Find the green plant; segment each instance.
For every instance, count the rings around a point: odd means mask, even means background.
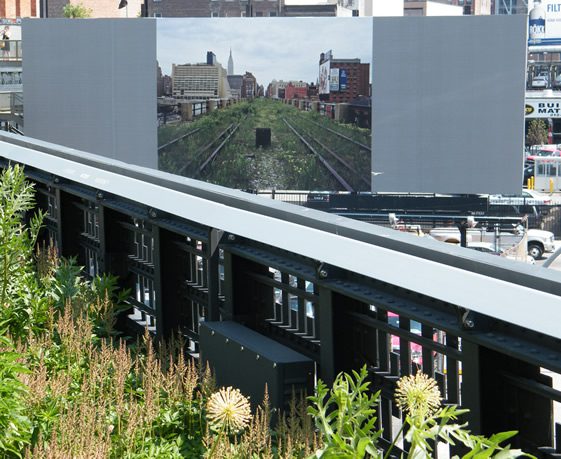
[[[63,16],[66,18],[87,18],[91,17],[92,13],[92,9],[86,7],[81,3],[73,4],[68,2],[63,8]]]
[[[503,447],[500,444],[516,435],[516,431],[503,432],[493,435],[489,438],[472,434],[467,428],[467,424],[456,424],[458,417],[469,411],[452,405],[440,407],[440,393],[435,380],[422,373],[415,375],[402,377],[398,382],[395,396],[397,405],[406,413],[405,421],[401,430],[392,444],[393,446],[401,432],[405,430],[405,440],[411,444],[407,457],[409,459],[419,459],[430,458],[433,450],[430,442],[442,441],[450,445],[461,444],[470,449],[461,459],[479,459],[495,457],[501,459],[514,458],[522,456],[533,457],[517,449],[511,449],[509,445]],[[391,446],[385,457],[389,457]]]
[[[383,452],[378,442],[382,432],[375,429],[377,404],[379,393],[371,395],[366,380],[368,373],[365,366],[359,372],[353,371],[351,376],[345,373],[340,373],[333,382],[333,387],[330,391],[323,382],[319,381],[314,396],[309,397],[311,404],[308,409],[308,414],[313,416],[324,446],[317,450],[311,458],[337,458],[358,459],[366,457],[377,459],[387,459],[404,431],[404,439],[411,445],[405,457],[409,459],[431,459],[435,442],[442,442],[452,445],[460,444],[470,450],[461,459],[479,459],[488,458],[505,459],[523,456],[533,457],[509,446],[501,446],[502,443],[516,435],[515,431],[504,432],[493,435],[489,438],[471,434],[466,424],[457,424],[457,418],[469,410],[459,409],[455,406],[440,406],[440,395],[435,381],[422,373],[401,378],[398,382],[396,393],[396,403],[406,416],[403,424],[387,451]]]
[[[529,121],[528,126],[526,137],[526,145],[530,146],[533,145],[537,145],[546,144],[548,139],[548,130],[546,122],[542,119],[533,119]]]
[[[0,341],[0,452],[4,458],[22,457],[23,448],[31,442],[32,425],[25,409],[25,397],[27,393],[27,388],[19,379],[20,375],[29,371],[20,361],[23,356],[14,350],[13,345],[8,338],[1,336]]]
[[[317,385],[315,395],[308,398],[311,404],[308,408],[308,414],[314,417],[316,427],[320,432],[324,446],[316,453],[315,457],[329,458],[334,457],[363,459],[368,454],[375,457],[379,457],[377,442],[382,432],[376,429],[376,410],[379,396],[379,392],[372,394],[368,391],[369,383],[365,381],[368,374],[365,366],[359,372],[353,371],[351,376],[345,373],[339,374],[335,380],[331,390],[320,380]]]
[[[0,329],[9,333],[14,338],[20,337],[28,332],[34,316],[38,289],[38,285],[34,261],[34,249],[43,219],[43,214],[37,213],[27,219],[27,213],[33,209],[35,204],[33,186],[25,180],[25,176],[22,167],[16,165],[3,170],[0,175]]]

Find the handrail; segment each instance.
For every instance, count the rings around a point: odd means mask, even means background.
[[[70,180],[176,216],[321,261],[325,263],[410,290],[561,339],[561,331],[557,325],[561,320],[561,279],[555,273],[539,268],[516,264],[498,257],[487,257],[474,251],[469,251],[369,224],[256,196],[210,184],[124,163],[33,139],[0,133],[1,155],[11,161],[16,161],[66,180]],[[541,314],[527,315],[526,304],[534,304]]]
[[[23,56],[22,47],[22,40],[0,40],[0,46],[2,46],[0,49],[0,62],[21,61]]]

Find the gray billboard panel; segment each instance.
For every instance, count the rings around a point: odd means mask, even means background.
[[[373,75],[372,94],[373,116],[372,190],[379,192],[494,193],[520,193],[522,181],[527,16],[522,15],[499,16],[373,18]]]
[[[25,48],[23,63],[24,131],[27,136],[63,145],[142,166],[157,168],[156,83],[156,20],[109,19],[24,19],[22,37]]]

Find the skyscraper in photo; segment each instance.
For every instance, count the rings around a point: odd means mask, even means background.
[[[228,75],[234,75],[234,64],[232,56],[232,52],[230,48],[230,53],[227,66],[227,71]]]

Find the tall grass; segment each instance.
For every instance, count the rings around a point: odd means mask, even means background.
[[[338,376],[331,391],[320,381],[308,408],[305,399],[294,396],[287,413],[276,413],[276,428],[271,428],[271,409],[266,391],[263,403],[251,417],[251,423],[242,432],[228,433],[211,429],[207,417],[207,400],[217,389],[208,368],[202,369],[186,355],[181,338],[155,343],[148,331],[137,341],[124,340],[112,326],[127,294],[118,291],[116,277],[104,276],[88,281],[80,277],[80,269],[73,260],[60,260],[52,246],[35,249],[43,215],[27,216],[34,204],[32,186],[26,182],[21,168],[13,167],[0,174],[0,367],[0,458],[81,459],[118,459],[230,458],[235,459],[325,457],[381,457],[373,431],[375,424],[375,396],[368,395],[367,370]],[[489,457],[496,451],[496,458],[518,457],[524,453],[498,445],[513,436],[515,432],[504,432],[487,439],[469,434],[462,425],[447,423],[462,412],[454,407],[444,407],[431,416],[416,417],[409,406],[409,433],[415,431],[415,439],[406,438],[412,445],[409,457],[427,458],[428,443],[413,441],[417,438],[435,440],[442,437],[443,428],[477,454],[465,457]],[[400,391],[402,398],[416,400],[428,391],[418,389],[419,383],[405,379]]]

